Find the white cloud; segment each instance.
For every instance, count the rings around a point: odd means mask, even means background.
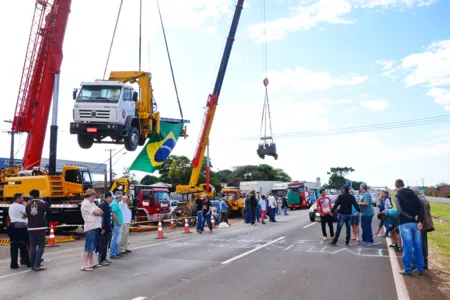
[[[349,99],[342,99],[338,100],[335,100],[331,101],[331,104],[340,105],[353,103],[356,101]]]
[[[383,70],[388,71],[392,69],[394,64],[395,64],[395,61],[392,60],[388,61],[379,60],[375,63],[381,66]]]
[[[432,97],[434,98],[434,102],[438,104],[444,106],[445,111],[450,111],[450,90],[448,90],[441,88],[431,88],[427,94],[427,95]]]
[[[386,110],[389,106],[389,102],[388,102],[385,100],[363,100],[365,101],[360,101],[360,105],[373,111],[381,111]]]
[[[368,76],[362,76],[355,74],[348,76],[333,77],[330,73],[322,71],[316,72],[299,66],[294,69],[285,69],[281,72],[275,71],[269,72],[268,77],[270,80],[272,88],[276,91],[286,88],[294,92],[300,92],[323,91],[335,86],[350,86],[359,85],[367,81]]]
[[[263,30],[265,29],[267,42],[271,41],[284,39],[289,33],[304,30],[308,30],[323,24],[352,24],[357,21],[346,17],[354,10],[360,8],[366,9],[379,8],[383,9],[402,8],[407,8],[427,6],[438,0],[303,0],[298,5],[291,9],[291,16],[281,18],[266,22],[266,24],[259,24],[253,25],[248,28],[250,35],[255,41],[259,43],[263,41]]]

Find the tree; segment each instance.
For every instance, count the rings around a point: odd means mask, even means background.
[[[217,179],[222,183],[229,183],[232,179],[233,171],[226,169],[224,170],[219,170],[219,171],[215,173]]]
[[[140,184],[145,185],[151,185],[156,183],[157,181],[158,183],[158,177],[151,175],[147,175],[145,176],[141,179]]]
[[[350,173],[356,171],[351,167],[332,167],[328,173],[326,174],[330,175],[329,182],[328,184],[331,189],[339,189],[343,187],[346,183],[346,181],[345,176]]]

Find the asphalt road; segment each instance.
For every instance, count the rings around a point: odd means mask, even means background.
[[[37,299],[106,299],[110,300],[149,299],[256,299],[346,299],[397,299],[396,291],[389,258],[384,239],[380,238],[379,243],[370,247],[352,243],[346,248],[342,235],[337,247],[331,247],[321,240],[320,223],[310,223],[307,210],[293,212],[288,216],[278,216],[279,222],[254,227],[241,223],[225,229],[217,229],[212,232],[186,234],[165,230],[168,238],[164,240],[155,240],[155,232],[135,234],[131,237],[131,247],[134,251],[122,259],[114,261],[111,266],[98,268],[91,272],[81,272],[82,242],[47,250],[45,255],[47,271],[37,273],[23,269],[10,271],[8,260],[0,260],[0,300]]]
[[[435,197],[427,196],[427,199],[430,201],[434,202],[445,203],[450,204],[450,198],[443,198]]]

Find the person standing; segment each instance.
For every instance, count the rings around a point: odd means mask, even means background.
[[[361,216],[362,238],[362,243],[366,245],[373,245],[372,220],[374,215],[374,211],[372,205],[372,199],[371,195],[367,190],[367,184],[363,183],[360,186],[360,191],[362,194],[359,203],[361,211]]]
[[[354,240],[358,242],[360,241],[360,235],[359,231],[360,217],[359,213],[353,205],[352,207],[352,221],[351,219],[352,231],[353,235],[352,240]],[[353,190],[350,190],[350,193],[353,197],[354,195],[354,194]],[[358,200],[355,196],[355,199],[358,203]]]
[[[269,218],[270,222],[278,222],[275,219],[276,210],[277,204],[275,197],[274,198],[272,191],[269,195],[268,199],[268,203],[270,208],[270,214]]]
[[[230,225],[228,221],[228,206],[226,202],[225,202],[223,198],[221,198],[219,202],[219,208],[221,215],[221,222],[224,222]]]
[[[261,223],[263,224],[267,224],[265,223],[265,219],[267,208],[267,201],[266,196],[263,195],[259,201],[259,204],[261,212]]]
[[[403,255],[402,257],[404,268],[400,273],[402,275],[413,275],[413,257],[414,255],[415,272],[420,275],[423,275],[424,269],[424,261],[422,249],[422,240],[421,231],[423,227],[424,214],[424,210],[418,197],[411,189],[405,188],[403,180],[399,179],[395,182],[397,193],[395,197],[395,202],[399,217],[399,228],[402,241],[403,251]]]
[[[28,220],[28,228],[30,244],[30,260],[31,266],[34,271],[42,271],[47,269],[42,266],[42,257],[44,253],[45,243],[45,236],[48,225],[48,220],[51,214],[50,204],[40,198],[40,191],[35,189],[30,191],[30,197],[31,199],[28,203],[26,209],[26,213]]]
[[[84,258],[83,267],[80,269],[83,271],[92,271],[95,266],[94,260],[93,256],[98,244],[99,235],[102,225],[102,219],[103,211],[94,203],[95,197],[95,191],[92,189],[87,189],[85,193],[85,198],[82,203],[81,208],[81,212],[84,222],[85,241],[84,252]]]
[[[123,221],[120,246],[120,250],[119,253],[122,254],[127,254],[132,252],[128,248],[128,239],[129,235],[130,225],[132,218],[132,212],[129,207],[128,204],[129,203],[128,196],[124,196],[123,195],[122,200],[119,204],[120,207],[122,211],[123,217]]]
[[[27,228],[28,222],[26,212],[26,208],[23,204],[23,193],[16,193],[14,196],[14,203],[10,207],[8,211],[9,217],[11,222],[8,227],[8,235],[10,238],[10,251],[11,261],[10,268],[15,269],[19,268],[18,261],[18,253],[20,248],[20,255],[22,260],[23,258],[23,263],[30,267],[29,248],[29,236]]]
[[[282,202],[283,202],[281,197],[277,197],[276,200],[277,205],[276,208],[276,213],[277,215],[281,215],[281,210]]]
[[[428,232],[431,232],[435,230],[432,217],[431,214],[431,208],[429,202],[425,196],[419,192],[418,188],[417,187],[413,190],[419,199],[424,213],[423,225],[423,229],[421,230],[422,242],[422,249],[424,261],[424,269],[428,269]]]
[[[111,262],[107,259],[108,245],[111,238],[112,231],[113,227],[113,221],[111,207],[110,205],[113,199],[111,192],[107,192],[104,197],[104,201],[100,203],[100,209],[103,211],[101,232],[99,237],[98,250],[98,257],[99,265],[104,266],[108,266]]]
[[[321,225],[322,229],[323,237],[324,240],[328,240],[326,229],[326,224],[328,224],[331,239],[334,239],[333,220],[331,213],[332,203],[330,198],[326,196],[326,192],[325,189],[321,189],[320,192],[321,196],[317,201],[317,209],[320,215],[321,219]]]
[[[119,249],[121,238],[122,231],[123,217],[122,211],[118,202],[121,201],[122,195],[119,191],[115,194],[115,198],[110,205],[112,213],[114,224],[110,246],[110,259],[118,259],[124,256],[119,253]]]
[[[257,201],[256,198],[255,191],[253,190],[250,195],[250,203],[249,201],[250,207],[251,221],[251,225],[254,226],[256,226],[255,222],[256,214]]]
[[[360,208],[355,199],[354,196],[349,193],[349,187],[345,185],[342,189],[342,193],[338,197],[331,211],[331,215],[332,217],[339,206],[338,223],[336,233],[333,240],[329,244],[336,247],[338,241],[343,224],[345,223],[346,229],[346,240],[345,244],[349,245],[351,233],[352,206],[358,211],[360,211]]]
[[[259,203],[259,201],[261,198],[259,193],[256,193],[256,221],[259,222],[260,222],[261,211]]]
[[[197,193],[195,202],[197,213],[197,232],[200,234],[202,234],[204,230],[204,226],[203,211],[202,213],[203,207],[203,200],[201,199],[199,193],[198,195]]]
[[[211,233],[213,231],[212,227],[211,218],[211,208],[212,206],[210,201],[207,195],[204,196],[204,197],[202,209],[203,219],[204,219],[203,224],[203,229],[204,227],[204,223],[207,222],[209,228]]]
[[[282,207],[284,210],[284,215],[287,216],[288,214],[288,206],[287,199],[284,195],[282,198]]]

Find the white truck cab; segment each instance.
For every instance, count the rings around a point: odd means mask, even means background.
[[[80,90],[74,88],[73,95],[75,102],[73,110],[73,121],[70,125],[70,134],[77,134],[79,146],[84,149],[88,149],[92,147],[93,143],[111,143],[124,144],[126,149],[130,151],[136,150],[137,146],[145,143],[144,139],[140,138],[140,122],[136,108],[136,102],[138,99],[138,94],[130,84],[123,83],[119,81],[105,80],[98,80],[94,82],[82,82]],[[109,137],[112,141],[102,141]]]

